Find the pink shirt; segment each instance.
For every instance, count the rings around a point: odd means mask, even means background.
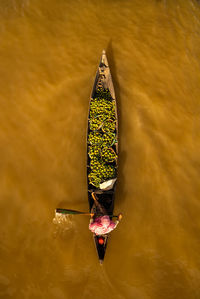
[[[94,222],[89,224],[89,229],[94,233],[97,235],[99,235],[106,234],[110,232],[114,229],[116,228],[117,224],[110,220],[109,216],[100,216],[102,217],[97,217]]]

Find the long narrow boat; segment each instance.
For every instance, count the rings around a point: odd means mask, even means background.
[[[93,219],[101,215],[112,215],[114,208],[114,199],[117,176],[118,137],[118,126],[117,111],[115,95],[112,79],[105,51],[103,51],[97,71],[95,80],[91,95],[89,106],[88,126],[87,135],[87,171],[88,189],[89,211],[94,214]],[[108,234],[98,235],[93,234],[93,236],[100,264],[103,262],[106,250],[108,238]],[[103,212],[95,203],[95,198],[103,208]]]

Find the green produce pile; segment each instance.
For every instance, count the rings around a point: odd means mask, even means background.
[[[116,123],[115,106],[115,102],[112,98],[108,89],[100,89],[102,90],[97,90],[95,98],[91,98],[90,109],[89,131],[88,142],[88,152],[90,160],[90,168],[88,176],[89,183],[98,188],[101,183],[105,181],[116,177],[116,165],[117,155],[114,149],[114,146],[116,142]]]

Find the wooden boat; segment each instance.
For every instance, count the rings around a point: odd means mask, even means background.
[[[105,51],[103,51],[97,71],[95,80],[90,99],[87,136],[87,169],[88,191],[89,211],[94,214],[94,218],[100,215],[113,215],[114,205],[114,199],[117,176],[117,166],[118,144],[118,124],[116,102],[114,89],[110,71]],[[101,264],[104,260],[108,239],[108,234],[100,235],[93,234],[93,236],[99,260]],[[115,160],[103,160],[102,152],[106,152],[108,150],[112,157],[115,156]],[[105,175],[98,177],[98,167],[102,167],[106,169]],[[105,140],[108,136],[108,135],[115,139],[112,143],[106,144]],[[103,212],[95,203],[94,196],[103,208]],[[93,156],[90,154],[97,150],[98,156]],[[104,105],[112,108],[101,108]],[[98,141],[98,137],[103,141],[102,143]],[[95,141],[91,138],[97,136]],[[111,173],[106,172],[107,170],[111,170]],[[106,126],[111,127],[110,131]],[[96,168],[93,164],[97,163]]]

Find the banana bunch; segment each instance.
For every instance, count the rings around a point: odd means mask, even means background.
[[[96,91],[96,97],[91,99],[90,108],[90,112],[89,127],[90,131],[88,137],[88,154],[90,158],[90,171],[88,175],[89,183],[98,188],[101,183],[112,178],[116,177],[116,170],[115,163],[117,159],[117,155],[112,147],[116,142],[116,124],[115,103],[112,98],[110,94],[109,90],[102,89]]]
[[[91,132],[89,133],[88,142],[92,145],[98,145],[102,144],[102,140],[103,136],[100,132]]]
[[[100,160],[99,157],[93,157],[93,159],[91,159],[90,164],[90,169],[95,172],[99,174],[100,172],[101,174],[103,167],[102,169],[103,165]]]
[[[89,148],[88,153],[91,160],[92,160],[96,157],[100,157],[100,155],[101,147],[98,145],[93,145],[89,146]]]
[[[96,131],[101,129],[104,124],[105,117],[103,116],[105,115],[100,115],[96,117],[90,119],[89,124],[91,132],[92,131]]]
[[[109,119],[105,120],[102,124],[102,131],[105,132],[109,133],[110,132],[114,132],[116,127],[116,123],[115,121],[111,119]]]
[[[102,146],[111,146],[115,144],[116,143],[115,134],[111,132],[106,132],[108,133],[103,134],[102,141]]]
[[[90,108],[90,117],[92,118],[98,115],[102,115],[107,116],[105,115],[111,116],[113,115],[115,111],[114,108],[114,102],[108,101],[106,99],[102,98],[93,98],[95,99],[91,99]]]
[[[115,177],[116,175],[116,170],[114,166],[112,165],[107,164],[100,162],[102,163],[98,163],[98,161],[95,165],[95,162],[92,166],[92,170],[89,174],[88,177],[90,184],[91,184],[98,188],[100,183],[101,183],[107,180]]]
[[[110,131],[114,132],[116,127],[115,115],[115,111],[114,110],[107,114],[99,114],[92,117],[90,117],[89,123],[89,127],[91,131],[95,131],[102,130],[103,132],[107,132]]]
[[[88,175],[89,183],[91,184],[97,188],[99,188],[99,186],[101,182],[101,178],[97,176],[98,175],[93,172],[92,172]]]
[[[117,160],[117,156],[113,148],[111,147],[102,147],[98,145],[92,145],[94,146],[89,146],[89,150],[88,153],[91,160],[90,164],[91,169],[95,167],[96,166],[98,166],[92,163],[96,163],[96,159],[101,159],[106,163],[111,163]],[[92,166],[94,165],[94,167]]]
[[[106,163],[111,163],[115,161],[116,161],[117,157],[116,153],[115,152],[112,148],[106,147],[104,147],[101,152],[101,154],[102,160]]]

